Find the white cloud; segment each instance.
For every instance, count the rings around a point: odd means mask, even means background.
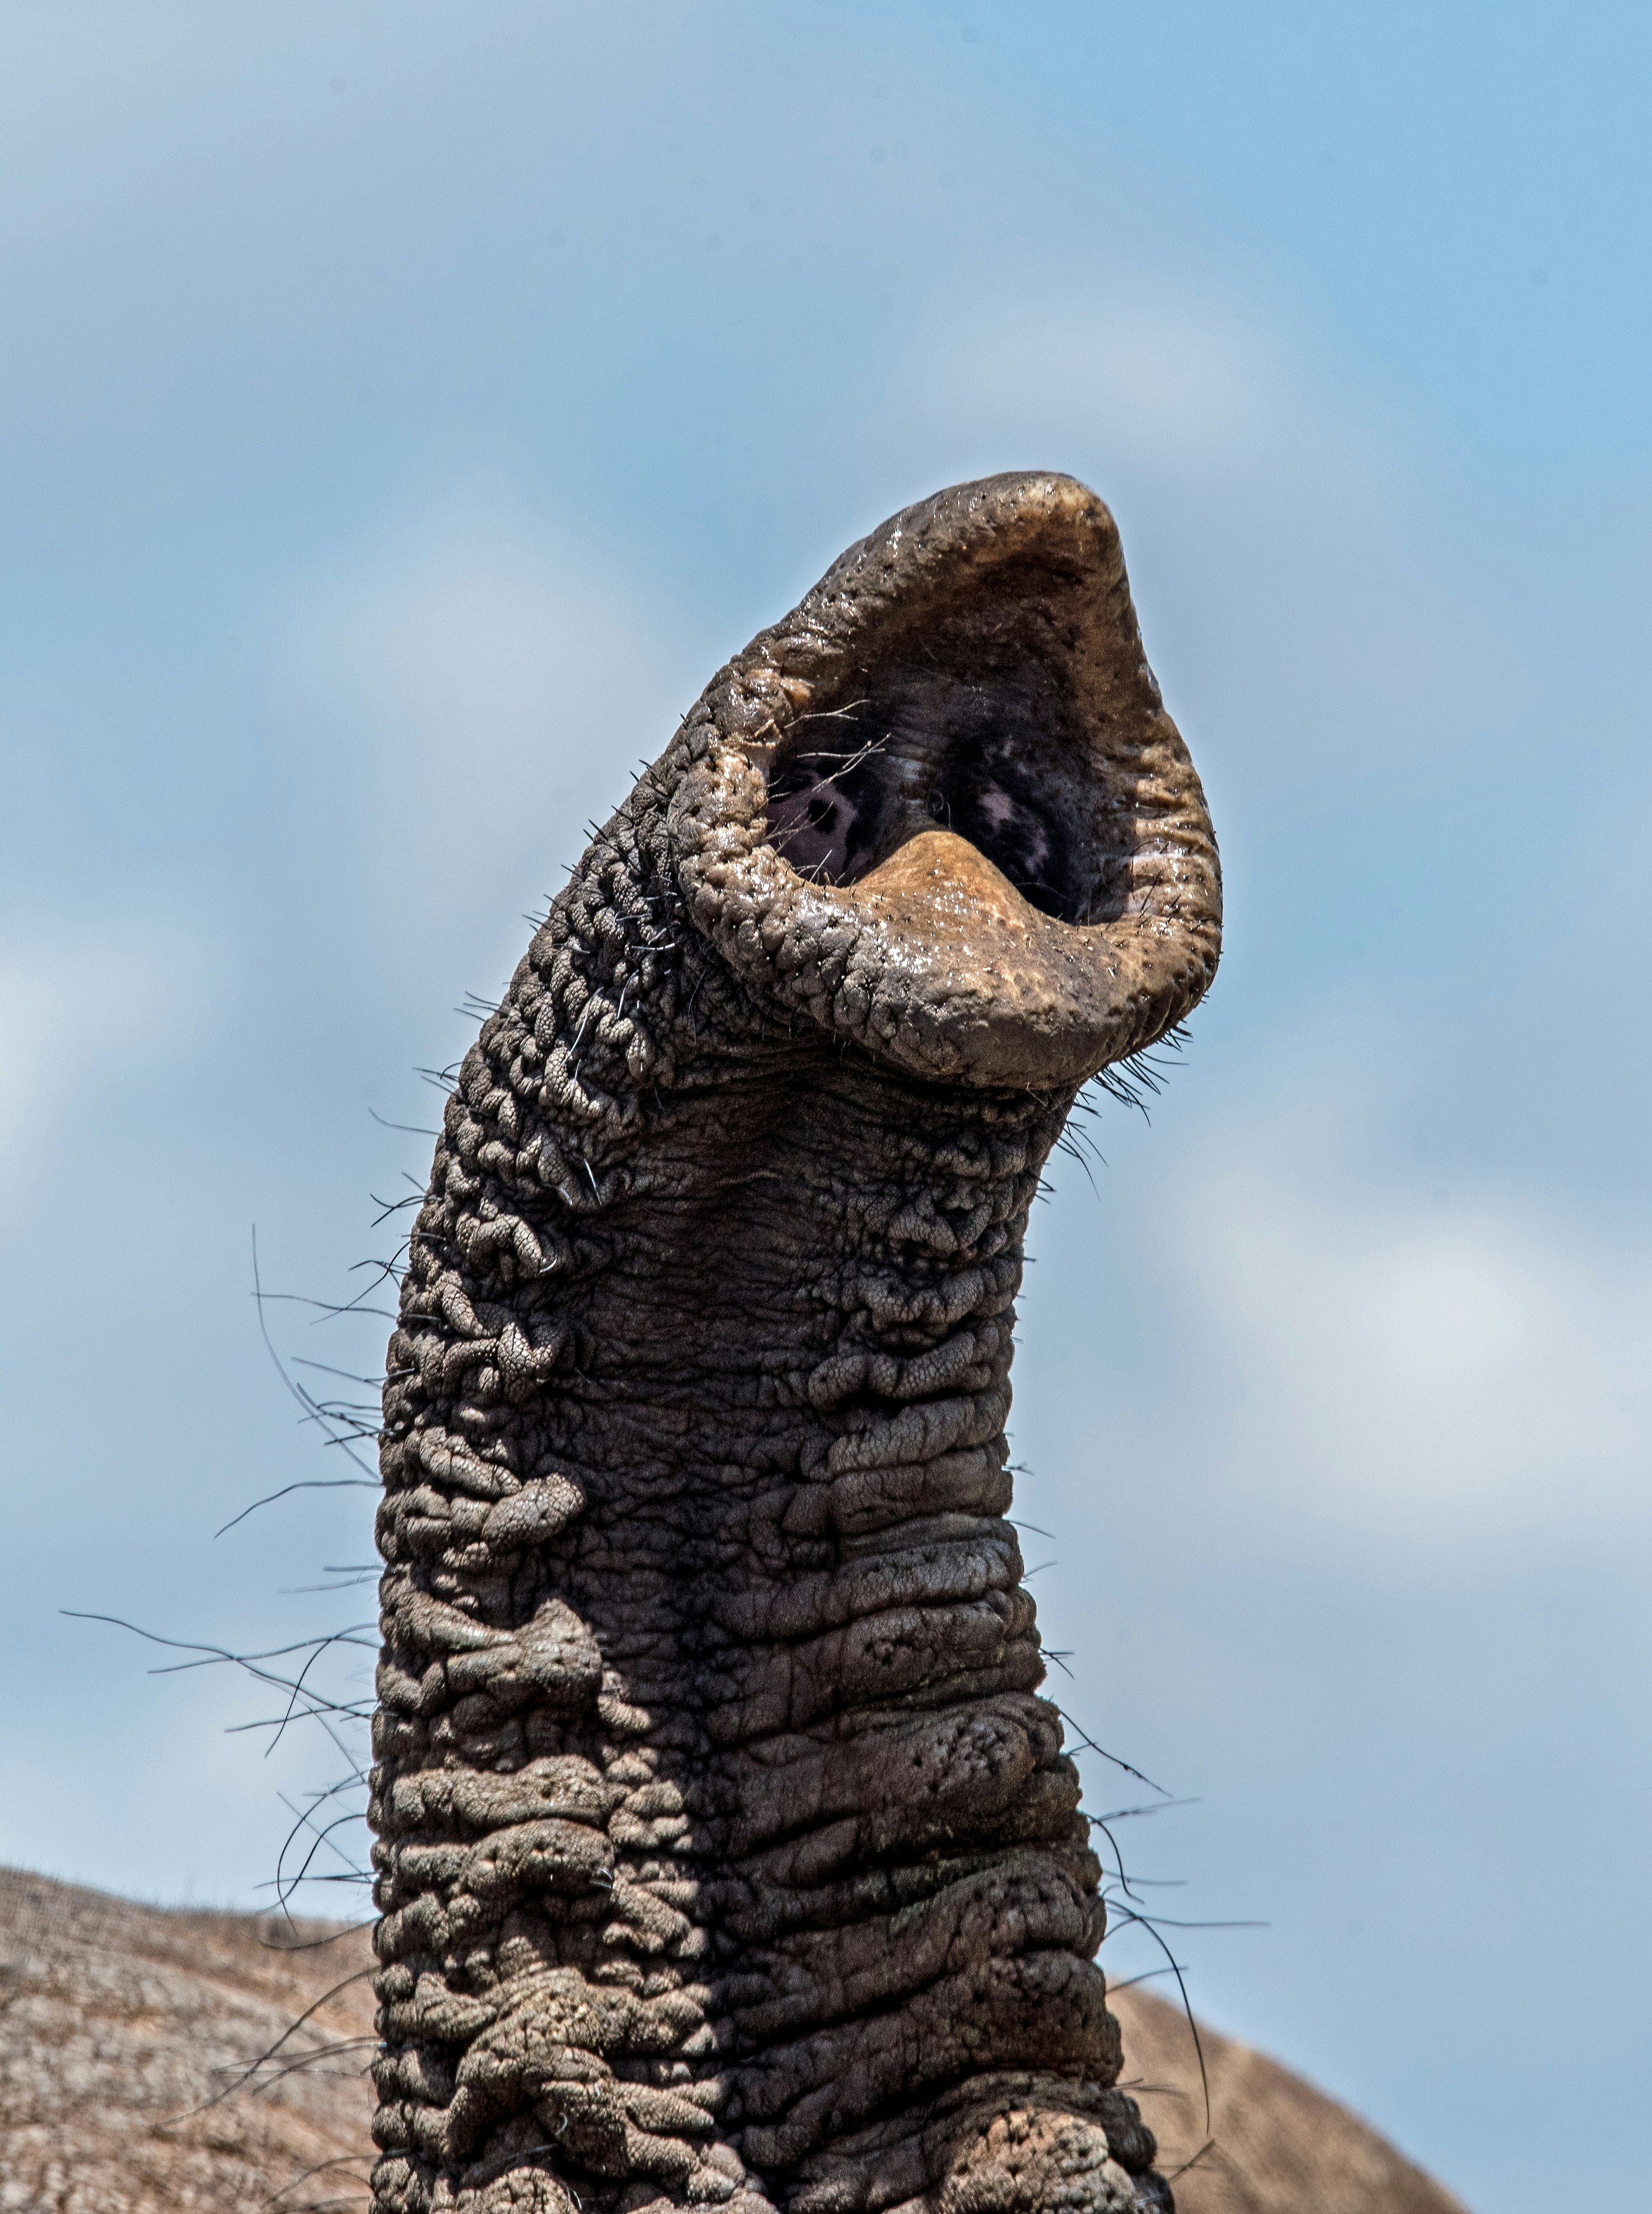
[[[1288,424],[1295,406],[1285,364],[1262,331],[1208,300],[1165,291],[1120,291],[1103,303],[1086,305],[1057,296],[999,312],[983,340],[978,322],[942,349],[941,392],[949,408],[962,415],[1007,413],[1065,437],[1101,437],[1141,465],[1172,471],[1253,468]]]
[[[556,540],[505,499],[482,495],[452,502],[374,559],[334,579],[300,624],[294,651],[296,678],[311,714],[317,709],[352,753],[365,760],[372,785],[367,831],[381,902],[393,931],[460,949],[509,920],[511,938],[521,936],[515,910],[554,888],[585,846],[587,820],[606,816],[628,791],[639,761],[660,751],[693,695],[670,673],[672,653],[659,634],[663,614],[577,546]]]
[[[0,942],[0,1159],[16,1171],[38,1156],[40,1146],[57,1125],[89,1099],[106,1095],[120,1076],[176,1047],[193,1028],[202,997],[204,960],[199,944],[182,933],[127,922],[55,937],[37,933]],[[15,1190],[18,1179],[15,1173],[4,1183]]]
[[[1205,1338],[1211,1370],[1227,1382],[1209,1396],[1221,1437],[1207,1446],[1227,1485],[1239,1483],[1284,1512],[1388,1541],[1484,1545],[1646,1520],[1652,1443],[1652,1392],[1644,1383],[1652,1320],[1652,1250],[1613,1243],[1599,1227],[1545,1210],[1518,1190],[1459,1199],[1341,1172],[1300,1126],[1286,1119],[1211,1158],[1183,1192],[1176,1251],[1179,1293]]]

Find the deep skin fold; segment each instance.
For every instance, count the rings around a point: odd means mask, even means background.
[[[1104,1929],[1098,1880],[1011,1527],[1005,1438],[1013,1312],[1031,1199],[1080,1084],[1179,1021],[1215,972],[1220,883],[1201,791],[1142,658],[1111,517],[1071,479],[1029,475],[955,488],[886,523],[719,676],[583,859],[460,1070],[410,1253],[385,1389],[382,1629],[374,1785],[381,2015],[378,2209],[789,2207],[983,2213],[1171,2205],[1131,2101],[1094,1952]],[[785,849],[821,760],[821,730],[855,767],[854,876],[799,875]]]

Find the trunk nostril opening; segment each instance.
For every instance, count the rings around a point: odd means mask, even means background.
[[[929,800],[929,813],[935,823],[964,838],[992,862],[1031,905],[1059,920],[1077,922],[1087,920],[1090,903],[1072,861],[1070,827],[1061,818],[1060,795],[1039,790],[1013,761],[988,746],[981,749],[955,748]]]
[[[1093,923],[1122,911],[1135,836],[1135,812],[1112,791],[1097,735],[1051,663],[1019,657],[1010,666],[946,668],[944,638],[934,642],[938,666],[905,664],[878,671],[860,697],[817,709],[795,724],[768,768],[768,833],[774,847],[799,875],[814,883],[850,886],[914,838],[939,826],[973,844],[1033,908],[1067,923]]]
[[[1107,913],[1107,858],[1098,848],[1099,776],[1091,744],[1078,744],[1059,719],[1006,711],[1006,702],[970,695],[973,688],[929,684],[920,696],[865,701],[829,713],[842,738],[828,747],[805,737],[777,755],[768,774],[768,839],[788,864],[813,884],[855,884],[924,830],[951,830],[987,857],[1028,903],[1066,923],[1087,923]]]
[[[805,743],[800,749],[779,756],[769,773],[768,823],[770,841],[798,874],[814,882],[844,885],[866,874],[886,853],[877,834],[889,816],[885,780],[874,763],[882,749],[875,743],[822,746]],[[846,719],[854,711],[840,711]]]

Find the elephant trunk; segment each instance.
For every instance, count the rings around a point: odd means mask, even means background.
[[[463,1063],[413,1241],[385,1389],[382,1631],[373,1795],[382,2036],[376,2204],[382,2214],[701,2206],[1025,2214],[1060,2207],[1168,2207],[1147,2131],[1118,2091],[1119,2045],[1093,1956],[1104,1925],[1075,1775],[1049,1703],[1004,1468],[1013,1318],[1030,1201],[1080,1083],[1178,1020],[1215,971],[1220,879],[1199,786],[1142,660],[1110,517],[1070,479],[1037,475],[960,487],[893,519],[720,675],[587,853]]]

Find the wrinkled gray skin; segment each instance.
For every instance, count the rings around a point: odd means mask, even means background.
[[[799,608],[725,668],[590,849],[462,1064],[413,1244],[385,1390],[382,1630],[374,1791],[382,2035],[375,2201],[382,2214],[702,2207],[989,2214],[1169,2207],[1104,2001],[1098,1879],[1010,1525],[1005,1437],[1013,1310],[1030,1201],[1080,1085],[1161,1036],[1204,992],[1219,953],[1219,870],[1200,786],[1143,658],[1111,517],[1073,480],[1028,474],[954,488],[897,517],[844,556]]]

